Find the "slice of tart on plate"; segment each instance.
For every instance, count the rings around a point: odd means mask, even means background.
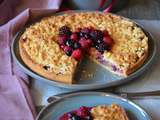
[[[72,111],[64,114],[58,119],[60,120],[129,120],[129,119],[124,109],[125,108],[123,108],[117,104],[112,104],[110,105],[99,105],[91,107],[82,106],[78,109]]]
[[[108,13],[108,14],[101,13],[97,12],[83,12],[79,13],[73,13],[43,18],[41,21],[34,24],[27,28],[26,29],[20,39],[19,42],[20,55],[23,61],[30,69],[39,74],[51,80],[66,83],[74,83],[74,78],[75,72],[78,68],[78,66],[83,59],[84,54],[86,56],[95,62],[101,65],[110,71],[116,74],[123,76],[127,76],[132,73],[140,67],[144,62],[147,57],[148,53],[148,39],[144,32],[133,22],[125,18]]]

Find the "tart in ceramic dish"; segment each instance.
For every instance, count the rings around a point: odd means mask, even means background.
[[[55,16],[48,17],[44,18],[39,22],[32,25],[25,30],[19,41],[20,54],[22,59],[27,66],[35,72],[49,79],[54,80],[59,82],[70,83],[74,83],[74,76],[75,72],[78,68],[78,64],[83,60],[83,56],[86,56],[95,62],[101,65],[110,71],[116,74],[123,76],[127,76],[139,68],[144,62],[147,57],[148,53],[148,39],[144,32],[133,22],[125,18],[108,13],[108,14],[97,12],[83,12],[79,13],[72,13]]]
[[[61,120],[129,120],[129,119],[125,111],[122,107],[117,104],[113,104],[109,105],[100,105],[92,107],[87,107],[83,106],[76,110],[74,110],[70,112],[64,114],[58,119]]]

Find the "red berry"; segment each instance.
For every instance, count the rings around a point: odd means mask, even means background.
[[[60,45],[64,45],[66,40],[67,40],[67,36],[65,35],[61,35],[60,37],[59,35],[58,42]]]
[[[76,33],[72,33],[72,34],[70,38],[74,41],[78,41],[78,35]]]
[[[102,33],[104,33],[104,36],[109,36],[108,30],[107,32],[106,30]]]
[[[88,41],[84,38],[82,38],[79,40],[79,44],[80,43],[82,48],[85,49],[89,47],[89,42],[86,42]]]
[[[79,49],[77,49],[73,51],[72,56],[73,57],[77,60],[81,60],[82,56],[82,51]]]
[[[93,43],[91,39],[87,39],[86,41],[90,47],[91,46],[92,46]]]
[[[113,39],[109,36],[104,36],[103,39],[103,41],[107,44],[111,46],[113,43]]]
[[[81,106],[77,112],[77,116],[78,115],[84,118],[89,115],[89,111],[88,111],[87,107],[83,106],[82,107]]]
[[[66,112],[64,115],[59,118],[59,120],[68,120],[68,116]]]

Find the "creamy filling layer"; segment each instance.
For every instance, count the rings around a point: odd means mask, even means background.
[[[103,58],[105,57],[101,54],[98,54],[96,58],[97,61],[102,64],[106,67],[115,72],[117,72],[121,74],[122,72],[123,74],[123,70],[121,69],[117,66],[109,61]]]

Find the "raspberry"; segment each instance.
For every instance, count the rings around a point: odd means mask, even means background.
[[[78,37],[77,33],[72,33],[71,37],[70,38],[74,41],[78,41]]]
[[[66,35],[70,36],[71,34],[70,28],[66,26],[63,26],[59,28],[59,35]]]
[[[103,31],[104,35],[105,36],[109,36],[109,35],[108,31],[104,30],[106,31]]]
[[[106,45],[112,46],[113,42],[113,39],[109,36],[104,36],[103,39],[104,43],[108,44]]]
[[[68,120],[68,118],[69,118],[67,113],[64,114],[64,115],[59,118],[59,120]]]
[[[91,39],[87,39],[86,41],[90,47],[91,46],[92,46],[93,43]]]
[[[77,61],[81,60],[82,56],[82,51],[79,49],[77,49],[73,51],[72,56],[73,57],[77,60],[79,60]]]
[[[85,49],[89,47],[89,44],[85,38],[81,38],[79,41],[79,43],[80,43],[82,48]]]
[[[77,116],[78,115],[84,118],[88,116],[90,113],[87,108],[88,107],[82,106],[82,108],[81,106],[77,112]]]

